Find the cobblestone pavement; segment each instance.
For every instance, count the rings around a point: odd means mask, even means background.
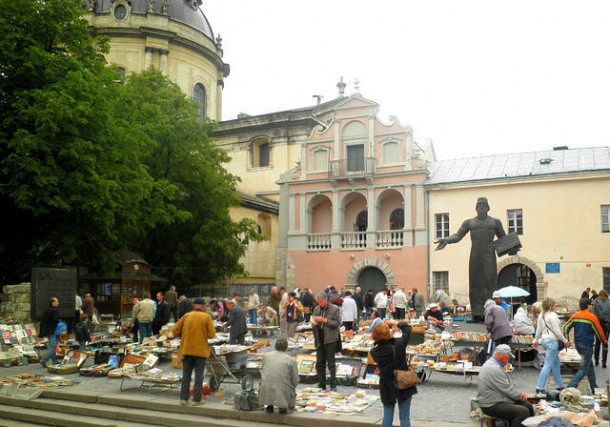
[[[418,392],[413,398],[411,410],[411,420],[422,422],[414,425],[439,425],[443,422],[460,423],[468,425],[479,425],[469,418],[470,410],[470,399],[476,395],[477,385],[476,376],[470,379],[461,376],[434,372],[426,382],[418,387]],[[151,394],[144,389],[120,391],[121,380],[104,378],[81,377],[77,374],[65,376],[70,379],[83,381],[78,388],[84,391],[111,393],[139,394],[145,398]],[[534,392],[539,371],[530,366],[523,366],[521,370],[515,369],[513,374],[517,385],[521,391]],[[46,372],[38,363],[34,365],[0,368],[0,377],[18,373],[29,373],[42,374]],[[382,404],[378,401],[361,414],[365,416],[382,416]],[[221,388],[227,396],[231,396],[241,389],[237,384],[222,383]],[[600,386],[608,379],[610,370],[597,367],[596,371],[598,382]],[[461,330],[476,331],[482,332],[485,328],[481,325],[461,324]],[[164,363],[158,367],[165,372],[179,372],[168,363]],[[216,397],[213,392],[206,400],[217,403],[223,403],[226,398]],[[337,391],[345,393],[353,393],[354,387],[339,386]],[[163,391],[163,396],[169,397],[173,396],[178,400],[178,393],[174,390]],[[571,371],[562,372],[565,378],[569,378],[573,375]],[[378,394],[377,390],[369,389],[365,391],[370,394]],[[298,389],[306,388],[307,384],[299,384]],[[92,360],[87,360],[86,366],[92,364]],[[580,387],[586,387],[584,380]],[[158,392],[153,390],[153,394],[159,396]]]

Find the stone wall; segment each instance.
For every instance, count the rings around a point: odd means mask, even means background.
[[[30,291],[31,283],[22,283],[17,285],[8,285],[2,287],[3,295],[2,301],[0,304],[0,320],[22,323],[31,321],[30,314],[30,300],[31,296]]]

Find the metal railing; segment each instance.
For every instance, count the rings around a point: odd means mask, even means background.
[[[307,235],[307,251],[327,251],[331,249],[331,233],[312,233]]]
[[[376,246],[379,248],[398,248],[403,246],[404,239],[402,230],[385,230],[381,231],[376,231]]]
[[[366,247],[366,232],[342,232],[341,235],[341,248],[346,249],[358,249]]]
[[[349,177],[370,175],[375,173],[375,158],[371,157],[367,157],[363,158],[345,159],[335,160],[329,161],[329,175],[334,178],[341,177]]]

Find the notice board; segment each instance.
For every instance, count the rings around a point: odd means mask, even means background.
[[[31,291],[31,315],[32,319],[40,319],[44,310],[49,307],[49,300],[52,296],[59,300],[59,317],[63,320],[74,317],[75,309],[75,296],[77,288],[77,271],[75,267],[73,268],[32,268]]]

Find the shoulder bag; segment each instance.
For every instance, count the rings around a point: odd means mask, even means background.
[[[407,370],[394,370],[394,378],[395,388],[400,390],[409,388],[417,385],[421,382],[417,375],[409,363],[407,361]],[[395,349],[393,347],[394,353],[395,357]]]
[[[557,336],[558,346],[558,351],[563,351],[566,347],[564,342],[558,337]],[[544,316],[542,316],[543,321],[545,325],[545,328],[551,332],[552,332],[554,336],[556,334],[551,330],[550,329],[546,323],[546,320]]]

